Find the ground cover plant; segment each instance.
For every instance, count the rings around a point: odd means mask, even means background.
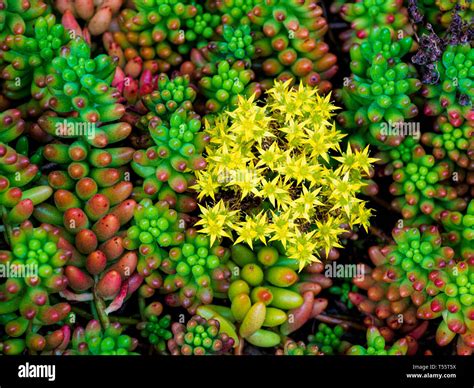
[[[29,0],[0,0],[0,355],[309,355],[473,355],[474,339],[474,2],[463,0]]]

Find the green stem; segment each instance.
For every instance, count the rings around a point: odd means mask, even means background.
[[[1,216],[4,226],[4,230],[5,239],[8,245],[11,246],[10,239],[11,234],[13,229],[12,228],[7,222],[7,216],[8,214],[6,208],[3,206],[0,207],[0,212]]]
[[[98,317],[97,309],[96,309],[94,301],[91,301],[90,303],[92,314],[91,319],[99,320],[99,315]]]
[[[144,297],[140,296],[139,295],[138,301],[139,309],[141,320],[145,322],[147,320],[145,316],[145,301]]]
[[[327,314],[320,314],[315,317],[315,319],[321,322],[338,325],[340,325],[347,328],[347,327],[351,327],[357,330],[365,331],[366,329],[365,327],[359,324],[339,317],[326,315]]]
[[[134,325],[139,324],[140,320],[134,318],[128,317],[109,317],[110,322],[118,322],[125,325]],[[72,307],[72,311],[79,315],[80,316],[88,320],[95,319],[97,319],[97,312],[94,306],[94,309],[96,316],[93,315],[82,309],[78,307]]]
[[[93,292],[95,308],[96,308],[97,314],[102,325],[104,329],[108,328],[110,324],[110,321],[108,316],[105,311],[106,305],[105,307],[105,303],[102,298],[97,295],[97,292],[95,286],[94,288],[94,292]]]

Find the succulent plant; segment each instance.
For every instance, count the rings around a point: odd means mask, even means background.
[[[443,316],[443,321],[439,324],[436,334],[436,341],[441,346],[445,346],[452,341],[456,334],[460,334],[457,343],[457,348],[458,354],[472,354],[474,350],[474,258],[458,262],[451,262],[445,269],[432,271],[429,276],[432,286],[429,291],[430,297],[423,305],[418,308],[418,317],[425,319],[431,319]]]
[[[408,21],[408,14],[407,9],[403,6],[403,2],[398,0],[356,0],[353,2],[346,2],[340,8],[340,13],[343,19],[351,23],[351,29],[342,33],[341,37],[344,42],[343,48],[348,51],[353,43],[360,43],[371,35],[372,32],[378,27],[388,27],[392,31],[396,32],[401,31],[404,33],[411,32],[411,27]]]
[[[298,276],[292,267],[297,267],[297,262],[293,260],[293,265],[284,265],[289,260],[281,256],[276,248],[270,246],[257,249],[255,253],[244,245],[239,244],[232,247],[232,261],[237,267],[231,268],[233,274],[239,273],[238,277],[231,283],[228,292],[231,303],[231,311],[236,321],[240,323],[239,330],[240,336],[253,345],[263,347],[272,347],[278,345],[281,340],[280,335],[272,331],[271,328],[280,326],[288,320],[288,312],[292,309],[298,309],[303,303],[303,298],[299,293],[289,288],[298,281]]]
[[[277,349],[276,355],[299,356],[305,356],[322,355],[317,345],[313,344],[306,344],[302,341],[296,342],[292,340],[287,340],[284,345],[282,349]]]
[[[322,289],[331,286],[331,281],[320,274],[321,268],[313,268],[312,272],[297,274],[298,264],[296,260],[287,258],[283,253],[283,249],[278,250],[273,245],[263,246],[256,245],[252,250],[243,244],[236,244],[231,249],[232,255],[228,265],[233,275],[233,279],[228,290],[228,296],[231,302],[230,312],[233,319],[238,325],[239,335],[254,346],[263,347],[272,347],[278,345],[282,340],[282,336],[286,336],[302,327],[308,320],[320,314],[327,305],[327,300],[316,297]]]
[[[239,96],[249,97],[253,95],[257,97],[261,94],[260,86],[256,83],[251,81],[256,77],[252,70],[248,69],[244,61],[238,60],[231,65],[225,60],[218,63],[217,67],[217,71],[215,75],[203,77],[199,82],[200,91],[209,99],[206,102],[206,111],[213,113],[222,112],[227,109],[231,110],[237,107]]]
[[[337,296],[340,301],[349,309],[350,309],[355,306],[353,304],[350,300],[349,297],[349,293],[352,292],[358,292],[358,290],[357,286],[347,281],[344,281],[340,286],[338,285],[332,286],[329,290],[330,293]]]
[[[135,172],[143,178],[143,191],[149,198],[155,198],[165,181],[176,193],[183,193],[188,189],[189,183],[193,178],[192,172],[201,170],[207,166],[202,153],[209,140],[209,136],[201,130],[201,121],[198,115],[183,108],[180,108],[171,115],[169,123],[156,117],[151,120],[148,126],[152,139],[156,145],[144,150],[139,150],[134,153],[131,165]]]
[[[250,63],[255,54],[255,48],[253,44],[253,39],[249,25],[240,25],[236,28],[224,23],[222,35],[223,41],[210,42],[207,47],[211,53],[213,58],[217,63],[217,59],[234,61],[237,60],[242,60]]]
[[[344,354],[350,345],[347,341],[340,340],[343,335],[344,335],[345,331],[343,327],[338,325],[332,328],[324,323],[320,323],[318,327],[316,332],[308,337],[309,344],[316,345],[324,355]]]
[[[145,105],[150,111],[151,117],[156,116],[163,120],[169,121],[171,115],[179,109],[183,109],[189,111],[193,110],[193,103],[196,97],[196,91],[190,86],[190,80],[188,75],[178,75],[171,79],[165,74],[163,73],[159,75],[157,83],[158,89],[143,97],[143,101]]]
[[[224,333],[219,333],[220,325],[218,321],[214,319],[207,320],[199,315],[195,315],[188,321],[186,325],[175,322],[172,325],[173,338],[168,341],[168,348],[172,355],[210,355],[225,354],[229,352],[234,344],[234,340]]]
[[[56,18],[52,13],[46,16],[37,18],[34,25],[34,35],[30,37],[26,35],[8,35],[5,39],[6,50],[0,50],[0,57],[7,65],[3,70],[1,74],[2,78],[6,80],[4,84],[4,92],[7,97],[14,99],[19,99],[31,96],[36,99],[40,100],[45,97],[46,78],[48,74],[47,68],[49,64],[55,57],[59,55],[60,51],[70,40],[70,35],[62,25],[56,23]],[[42,105],[46,105],[47,101],[42,101]]]
[[[190,42],[196,38],[196,30],[198,30],[196,24],[198,14],[203,17],[201,8],[187,2],[181,2],[177,0],[156,0],[150,1],[139,0],[135,1],[135,10],[127,8],[120,13],[118,20],[121,29],[125,34],[126,38],[130,44],[138,46],[140,55],[143,59],[152,59],[156,57],[166,61],[172,65],[179,65],[182,61],[182,55],[188,53],[190,49]],[[187,22],[194,19],[195,23],[191,23],[191,27],[187,27]]]
[[[129,250],[138,250],[137,272],[145,278],[145,283],[140,289],[140,295],[144,298],[150,298],[157,290],[166,295],[165,300],[171,306],[181,306],[194,313],[199,305],[211,303],[215,294],[226,293],[230,271],[222,265],[228,258],[227,250],[216,244],[211,247],[208,237],[198,233],[196,229],[188,228],[185,232],[185,221],[174,209],[170,209],[167,201],[160,201],[153,205],[151,199],[143,199],[136,208],[134,216],[134,225],[130,227],[122,244]]]
[[[259,0],[225,0],[221,1],[216,1],[215,4],[217,8],[222,15],[222,20],[223,24],[228,25],[245,25],[250,23],[248,16],[249,12],[259,3]]]
[[[134,221],[134,225],[129,228],[124,243],[127,249],[133,250],[137,248],[141,254],[152,254],[155,248],[166,247],[180,245],[184,240],[184,235],[182,232],[184,225],[180,227],[179,216],[175,210],[169,208],[168,202],[160,201],[155,204],[149,199],[143,199],[135,209],[133,216]]]
[[[432,270],[445,268],[454,257],[455,253],[453,249],[442,244],[442,238],[437,226],[423,226],[419,228],[395,228],[392,233],[396,245],[389,245],[382,248],[373,247],[368,251],[373,262],[377,265],[377,269],[382,272],[383,280],[391,285],[396,285],[400,298],[411,297],[414,304],[418,306],[426,300],[426,289],[430,283],[429,275]]]
[[[230,270],[223,265],[228,259],[229,255],[228,250],[221,246],[215,244],[211,246],[208,237],[200,233],[192,227],[186,230],[184,243],[170,249],[167,256],[161,262],[160,269],[164,274],[164,278],[161,292],[167,294],[166,301],[171,305],[184,307],[191,311],[195,310],[199,304],[208,304],[212,302],[215,294],[224,296],[229,286]]]
[[[77,327],[74,331],[72,335],[70,348],[66,350],[63,354],[68,355],[92,355],[96,356],[127,355],[139,355],[134,351],[137,346],[138,341],[123,333],[124,329],[119,323],[111,323],[105,330],[101,328],[99,321],[95,320],[90,320],[85,328],[81,327]]]
[[[30,221],[24,221],[21,226],[12,229],[9,235],[12,251],[1,251],[0,258],[4,274],[6,280],[0,287],[0,314],[9,336],[15,338],[21,337],[26,333],[26,346],[34,350],[40,350],[41,344],[30,343],[28,339],[35,333],[31,331],[31,324],[38,328],[44,325],[52,325],[66,318],[71,308],[69,304],[64,302],[51,304],[49,296],[64,290],[67,285],[67,280],[64,274],[64,268],[71,256],[71,252],[61,248],[61,239],[58,235],[58,231],[45,224],[35,229]],[[12,350],[6,352],[19,353],[25,348],[25,342],[20,341],[17,345],[12,344]]]
[[[4,223],[10,225],[17,225],[26,220],[32,215],[35,206],[46,200],[51,196],[52,192],[51,188],[46,185],[39,184],[34,187],[30,187],[38,177],[39,173],[39,167],[31,161],[39,159],[36,151],[30,160],[27,156],[29,147],[24,137],[19,137],[23,132],[25,127],[25,123],[21,118],[21,112],[15,109],[5,111],[0,114],[0,118],[2,125],[0,132],[0,209],[1,217]],[[16,141],[15,149],[8,144],[12,144]]]
[[[353,45],[350,51],[351,61],[350,67],[353,74],[344,83],[343,89],[338,92],[347,110],[338,115],[338,121],[342,126],[355,132],[353,136],[356,142],[363,146],[368,142],[380,145],[384,143],[397,146],[405,135],[420,136],[405,121],[414,117],[418,114],[418,109],[412,101],[412,95],[420,89],[422,85],[413,66],[402,61],[402,57],[409,51],[413,44],[413,40],[410,36],[397,37],[389,28],[383,27],[374,29],[370,35],[363,43]]]
[[[51,97],[48,103],[52,110],[59,113],[79,112],[78,117],[67,119],[74,123],[86,122],[98,124],[114,121],[120,118],[124,112],[124,107],[117,102],[119,96],[117,90],[110,86],[114,77],[116,65],[114,59],[104,54],[98,56],[94,58],[91,57],[91,48],[84,40],[79,38],[71,41],[61,53],[50,62],[47,67],[48,76],[46,80],[46,85]],[[113,137],[115,131],[107,127],[95,136],[95,140],[104,141],[103,137]],[[45,130],[50,129],[48,126]]]
[[[41,0],[28,0],[20,2],[13,0],[2,0],[0,4],[0,40],[2,43],[8,35],[21,35],[26,34],[30,36],[32,35],[36,18],[47,15],[50,11],[49,5]]]
[[[362,278],[356,278],[352,281],[359,287],[359,292],[350,292],[349,297],[352,303],[365,315],[364,322],[366,326],[370,326],[377,322],[380,327],[379,328],[392,335],[395,331],[399,330],[404,333],[414,329],[418,323],[416,312],[416,308],[411,301],[410,297],[401,297],[397,284],[389,284],[384,281],[384,271],[377,268],[371,269],[368,265],[364,270],[365,276]],[[363,291],[366,291],[366,296]]]
[[[125,0],[98,0],[93,2],[82,0],[76,2],[72,2],[65,0],[55,0],[55,8],[63,15],[68,15],[69,13],[73,16],[86,21],[87,23],[86,27],[89,33],[94,36],[100,35],[109,29],[113,18],[117,15]]]
[[[453,14],[455,13],[461,17],[463,21],[470,22],[474,15],[474,7],[469,0],[461,0],[457,1],[451,0],[422,0],[417,3],[417,5],[433,26],[438,29],[448,28],[453,20]]]
[[[259,2],[248,14],[252,28],[255,32],[254,44],[255,48],[255,67],[261,69],[267,77],[285,81],[291,79],[295,81],[301,80],[308,85],[316,86],[325,93],[332,86],[328,80],[337,72],[336,56],[329,52],[329,46],[322,40],[328,29],[328,24],[323,15],[323,9],[314,1],[285,1],[273,0],[264,2]],[[273,86],[271,81],[264,83],[269,87]]]
[[[386,345],[384,337],[380,333],[377,328],[373,326],[367,330],[367,348],[360,345],[355,345],[348,349],[346,354],[351,355],[406,355],[408,349],[408,345],[407,340],[403,338],[399,340],[389,347]]]
[[[193,46],[198,48],[204,45],[216,35],[216,31],[221,24],[221,19],[220,15],[205,11],[204,7],[196,2],[192,2],[198,10],[196,16],[185,21],[186,30],[185,35],[186,41],[193,44]]]
[[[452,178],[453,168],[452,164],[448,162],[436,162],[435,158],[431,155],[426,153],[423,147],[419,145],[412,149],[412,160],[400,168],[396,169],[393,173],[394,182],[390,187],[390,193],[397,198],[392,201],[392,206],[397,210],[401,212],[403,217],[407,219],[411,219],[419,214],[425,214],[437,220],[443,210],[463,210],[466,206],[465,199],[459,198],[454,188],[448,185],[448,180]]]
[[[464,168],[472,168],[474,161],[474,157],[472,153],[472,123],[474,119],[474,113],[472,106],[474,99],[474,93],[472,85],[474,81],[474,50],[469,43],[447,45],[440,59],[433,64],[437,78],[430,84],[423,85],[422,94],[426,101],[424,113],[429,116],[437,116],[437,132],[425,134],[423,140],[429,145],[435,148],[434,154],[441,158],[446,155]]]
[[[454,248],[458,256],[465,260],[471,260],[474,256],[474,233],[473,229],[474,223],[473,224],[474,208],[474,200],[471,200],[468,205],[467,209],[463,213],[455,211],[445,211],[441,213],[440,220],[447,233],[444,237],[447,244],[448,244]]]
[[[137,327],[140,331],[141,337],[147,338],[150,343],[160,354],[165,354],[167,347],[167,341],[171,339],[173,335],[170,329],[171,321],[171,315],[166,315],[160,318],[159,317],[152,315],[147,322],[143,322],[137,325]]]

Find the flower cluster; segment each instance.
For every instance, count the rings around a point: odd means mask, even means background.
[[[306,264],[317,261],[320,250],[327,252],[332,248],[340,246],[339,235],[344,232],[344,225],[367,227],[371,212],[355,194],[364,186],[363,176],[367,174],[374,159],[369,157],[367,148],[362,151],[352,151],[349,145],[346,152],[340,150],[339,143],[343,136],[331,120],[332,113],[336,108],[330,103],[329,96],[321,97],[314,88],[301,85],[295,89],[289,88],[289,82],[277,83],[268,92],[268,98],[264,106],[257,105],[253,97],[246,99],[239,97],[238,108],[206,125],[206,131],[211,137],[211,142],[207,149],[207,170],[198,173],[195,188],[198,192],[198,198],[211,198],[215,204],[201,207],[202,215],[198,225],[202,225],[202,232],[211,236],[211,244],[216,238],[237,236],[234,243],[244,242],[252,247],[254,241],[267,242],[277,240],[287,249],[288,256],[299,261],[301,270]]]

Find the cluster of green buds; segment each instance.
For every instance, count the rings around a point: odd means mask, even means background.
[[[318,327],[316,332],[308,337],[309,344],[317,346],[324,355],[344,354],[350,346],[348,342],[341,339],[345,332],[344,328],[338,324],[332,328],[324,323],[320,323]]]
[[[418,309],[418,317],[425,319],[431,319],[442,317],[443,319],[436,332],[436,341],[441,346],[446,346],[459,334],[457,345],[457,352],[461,355],[471,355],[474,351],[474,259],[472,256],[470,259],[457,262],[451,262],[446,268],[432,271],[429,276],[430,281],[429,300]]]
[[[156,196],[165,182],[177,193],[182,193],[187,190],[194,176],[193,171],[201,170],[206,167],[206,162],[202,154],[209,141],[209,135],[201,131],[201,121],[200,116],[183,108],[180,108],[170,115],[169,123],[157,117],[152,118],[148,125],[149,131],[155,145],[145,150],[139,150],[134,153],[131,165],[135,172],[144,179],[143,190],[145,195],[152,198]]]
[[[337,71],[336,56],[329,52],[329,46],[322,40],[328,29],[328,25],[323,13],[323,9],[313,0],[303,2],[296,0],[287,1],[277,0],[271,0],[264,3],[258,3],[248,14],[251,23],[251,27],[255,32],[254,42],[255,50],[255,68],[261,69],[267,77],[284,81],[291,79],[301,79],[305,83],[312,86],[317,86],[323,92],[328,91],[331,87],[329,80]],[[265,86],[272,86],[264,81]]]
[[[464,121],[461,125],[457,127],[452,124],[444,114],[437,118],[435,126],[435,132],[427,132],[422,135],[422,142],[428,146],[433,148],[432,152],[436,159],[442,160],[447,157],[463,168],[467,168],[471,169],[474,164],[474,156],[472,151],[474,148],[474,121]]]
[[[39,352],[44,345],[43,341],[39,344],[32,328],[55,324],[67,317],[71,309],[69,303],[50,304],[49,295],[64,291],[67,285],[67,279],[64,274],[64,268],[71,256],[71,252],[62,248],[63,239],[59,235],[58,230],[46,224],[35,229],[30,221],[26,221],[9,232],[9,239],[12,251],[0,251],[0,260],[6,280],[0,287],[0,316],[5,325],[6,332],[11,337],[20,339],[24,334],[28,349]],[[24,348],[25,340],[22,347],[20,353]],[[15,346],[13,350],[19,348]]]
[[[219,11],[222,15],[222,20],[223,24],[230,25],[246,25],[250,23],[248,16],[249,12],[258,4],[258,0],[227,0],[223,1],[216,1],[216,6]]]
[[[229,250],[217,244],[211,246],[209,237],[204,234],[199,233],[197,229],[189,228],[185,234],[185,241],[181,244],[170,249],[166,258],[161,261],[160,269],[165,275],[161,292],[167,294],[166,299],[167,303],[172,306],[183,306],[193,313],[200,304],[208,304],[212,303],[214,296],[225,296],[229,287],[230,271],[224,264],[228,261],[230,254]]]
[[[117,90],[110,86],[114,77],[116,66],[115,59],[105,54],[101,54],[93,58],[91,56],[91,48],[84,39],[79,38],[70,41],[70,43],[62,49],[60,55],[55,57],[46,67],[48,75],[46,79],[46,86],[51,96],[48,105],[53,111],[63,114],[78,112],[77,116],[69,119],[76,125],[84,122],[97,124],[111,122],[121,118],[124,112],[125,107],[117,102],[120,96]],[[110,143],[117,141],[117,134],[114,127],[104,127],[94,137],[95,146],[103,147]],[[58,129],[54,119],[52,125],[42,129],[49,133],[56,134]],[[68,133],[68,128],[61,128],[63,132]]]
[[[406,338],[403,338],[395,342],[392,346],[388,347],[384,338],[376,327],[372,326],[373,327],[368,328],[366,336],[367,340],[367,346],[355,345],[348,349],[346,355],[374,355],[378,356],[383,355],[406,355],[408,350],[408,342]]]
[[[234,345],[234,340],[225,333],[220,332],[220,322],[214,319],[206,319],[196,314],[188,321],[186,325],[176,322],[172,324],[173,338],[168,341],[168,348],[172,355],[219,355],[228,354]]]
[[[143,97],[143,102],[150,111],[148,115],[145,116],[146,121],[142,121],[142,123],[149,123],[154,116],[158,116],[162,120],[169,120],[171,115],[180,108],[190,111],[193,111],[193,103],[196,98],[196,91],[190,84],[190,79],[189,75],[177,75],[171,79],[164,72],[158,76],[157,84],[157,88],[158,89]]]
[[[185,223],[176,210],[170,209],[168,201],[159,201],[155,204],[149,199],[143,199],[135,208],[133,218],[132,225],[127,231],[126,235],[121,242],[124,248],[130,251],[136,251],[138,257],[136,269],[138,274],[145,279],[145,283],[139,288],[139,296],[144,299],[153,296],[157,290],[161,288],[163,284],[162,276],[158,270],[164,259],[168,254],[165,248],[180,246],[184,243],[185,239],[184,228],[185,230]],[[147,309],[154,309],[152,303]]]
[[[85,328],[81,327],[77,327],[74,331],[72,335],[69,348],[62,354],[67,355],[92,355],[96,356],[129,355],[139,355],[134,351],[138,344],[137,340],[123,333],[124,329],[119,323],[111,323],[104,331],[98,320],[90,320]]]
[[[351,292],[358,292],[358,290],[357,286],[353,284],[349,281],[345,281],[340,285],[335,285],[329,288],[329,293],[336,296],[340,302],[349,309],[353,308],[354,306],[352,302],[350,301],[349,294]]]
[[[212,59],[217,62],[217,59],[234,61],[235,60],[242,60],[248,63],[250,63],[255,54],[255,48],[253,44],[253,39],[251,33],[250,25],[240,25],[236,28],[226,24],[223,27],[222,38],[225,40],[221,41],[210,42],[207,47],[210,52]]]
[[[165,354],[167,347],[167,341],[171,339],[173,335],[170,329],[171,321],[171,315],[166,315],[160,318],[155,315],[151,315],[147,322],[141,322],[137,324],[137,328],[140,332],[141,336],[148,339],[149,342],[159,354]]]
[[[404,138],[402,142],[396,147],[387,147],[387,149],[381,152],[377,155],[379,159],[385,166],[383,172],[384,176],[391,176],[396,169],[400,169],[408,163],[411,162],[414,148],[419,145],[419,140],[414,137],[410,136]]]
[[[437,226],[424,226],[417,228],[395,228],[392,233],[395,244],[382,247],[371,247],[368,254],[377,268],[373,271],[380,271],[383,281],[389,284],[393,288],[391,296],[395,301],[394,289],[398,289],[398,299],[410,297],[414,305],[418,306],[425,302],[427,289],[430,283],[429,275],[432,270],[445,268],[455,255],[454,249],[443,245],[442,238]]]
[[[427,101],[424,108],[424,113],[429,116],[437,116],[436,133],[428,133],[423,137],[423,141],[434,148],[434,155],[441,159],[446,155],[464,168],[472,168],[474,161],[472,150],[474,146],[473,135],[474,112],[473,108],[474,96],[474,50],[469,43],[453,45],[448,45],[443,53],[441,59],[434,64],[438,78],[433,85],[424,85],[421,94]]]
[[[340,8],[340,13],[343,19],[351,23],[351,29],[342,33],[340,37],[344,42],[343,49],[348,52],[354,43],[360,43],[370,36],[376,27],[388,27],[392,31],[412,32],[411,27],[408,21],[408,13],[401,0],[356,0],[353,2],[345,2]]]
[[[427,154],[422,146],[418,145],[413,148],[411,154],[411,160],[404,165],[393,172],[393,177],[394,181],[389,188],[391,194],[396,197],[392,202],[392,207],[401,213],[404,219],[413,219],[418,215],[426,215],[436,220],[438,220],[442,211],[447,210],[461,211],[466,208],[466,203],[464,199],[458,196],[456,189],[448,184],[453,176],[453,165],[448,161],[437,162],[433,155]]]
[[[199,4],[194,4],[197,9],[197,13],[195,17],[185,20],[185,25],[186,29],[185,34],[185,40],[195,48],[199,48],[207,44],[216,34],[216,32],[221,24],[221,18],[219,14],[209,12],[205,12],[203,6]],[[191,46],[189,46],[187,51],[189,51]]]
[[[338,122],[344,127],[355,131],[355,142],[365,145],[368,141],[380,145],[384,143],[392,145],[398,145],[402,138],[405,121],[418,115],[418,109],[412,101],[412,95],[421,88],[421,83],[416,77],[417,73],[413,66],[402,61],[402,57],[409,51],[413,44],[413,39],[408,36],[398,36],[390,28],[383,27],[375,29],[363,43],[353,45],[350,51],[352,76],[345,80],[343,89],[338,92],[340,97],[346,108],[344,112],[338,115]]]
[[[0,50],[0,57],[6,65],[0,76],[5,80],[4,85],[4,93],[8,98],[15,99],[19,99],[32,96],[34,99],[39,100],[42,106],[46,106],[48,101],[44,98],[48,96],[46,89],[46,78],[48,74],[46,67],[53,59],[60,54],[61,48],[67,44],[70,39],[70,35],[61,24],[56,24],[56,18],[52,13],[46,16],[36,19],[33,36],[29,37],[25,35],[10,35],[5,38],[5,50]]]
[[[168,247],[180,245],[184,242],[184,221],[180,219],[179,214],[174,210],[169,208],[169,204],[165,201],[160,201],[155,204],[149,199],[144,199],[135,207],[133,215],[133,225],[128,229],[127,234],[123,242],[126,248],[130,250],[138,249],[141,259],[153,254],[163,247]]]
[[[283,348],[277,349],[276,355],[299,356],[305,356],[322,355],[323,353],[321,352],[316,344],[306,344],[302,341],[295,342],[289,338],[284,344]]]
[[[18,2],[14,0],[0,0],[0,42],[3,42],[8,35],[21,35],[26,34],[30,36],[33,34],[35,21],[37,18],[50,12],[50,8],[47,2],[40,0],[27,0]]]
[[[218,63],[215,74],[201,78],[198,85],[202,94],[208,98],[205,107],[207,112],[214,113],[222,112],[227,109],[232,111],[237,105],[238,97],[241,96],[249,97],[254,94],[258,97],[261,92],[259,84],[255,82],[251,82],[255,79],[255,74],[248,66],[244,60],[236,60],[232,65],[228,62],[224,60]]]
[[[446,232],[445,239],[446,243],[454,248],[458,256],[468,261],[474,257],[474,200],[470,200],[467,208],[464,213],[453,211],[445,211],[441,213],[440,220]]]
[[[179,0],[136,0],[134,4],[136,9],[125,8],[118,17],[118,23],[130,45],[139,47],[139,56],[146,60],[157,57],[167,62],[173,66],[179,65],[182,61],[182,55],[188,53],[191,47],[190,43],[197,39],[199,35],[205,36],[209,34],[207,28],[213,25],[212,16],[209,22],[205,21],[202,8]],[[198,24],[197,17],[199,13],[201,17]],[[187,22],[194,20],[188,27]]]

